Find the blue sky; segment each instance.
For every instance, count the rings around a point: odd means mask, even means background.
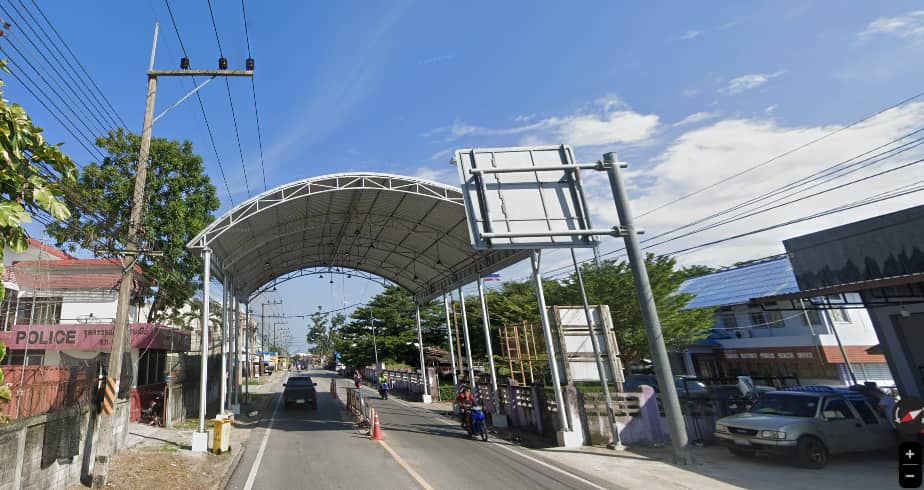
[[[921,91],[924,18],[916,2],[851,2],[842,4],[794,2],[662,2],[654,6],[639,2],[246,2],[251,44],[257,68],[256,86],[262,126],[266,179],[269,188],[297,179],[353,169],[415,175],[457,184],[449,153],[456,148],[548,143],[574,144],[580,158],[597,160],[604,151],[616,151],[629,164],[635,210],[641,212],[817,137]],[[154,21],[162,21],[156,67],[175,68],[182,53],[162,0],[76,2],[43,0],[41,6],[132,131],[139,132],[144,108],[145,80]],[[248,178],[246,185],[223,82],[215,83],[201,92],[228,183],[226,189],[196,101],[192,99],[156,124],[155,136],[192,140],[222,197],[222,212],[237,204],[263,189],[250,86],[246,80],[232,80],[231,86]],[[865,150],[924,125],[924,108],[911,103],[711,193],[647,217],[639,225],[652,232],[680,225],[795,177]],[[782,252],[782,238],[915,204],[921,195],[913,196],[685,255],[682,260],[716,265]],[[804,214],[890,188],[922,172],[912,167],[857,190],[811,200],[672,245],[692,244]],[[215,67],[219,52],[205,0],[170,2],[193,67]],[[222,49],[232,66],[242,66],[247,53],[240,2],[217,0],[213,2]],[[35,120],[81,164],[91,158],[16,81],[6,76],[6,98],[25,105]],[[295,280],[280,293],[291,304],[304,295],[327,296],[330,308],[377,292],[375,285],[336,295]],[[603,181],[587,185],[598,222],[616,223]],[[159,84],[158,112],[191,89],[190,81],[164,80]],[[5,3],[17,37],[16,0]],[[550,255],[549,268],[566,263],[566,255]],[[619,248],[614,239],[605,239],[602,250]],[[505,277],[520,278],[526,269],[513,269]]]

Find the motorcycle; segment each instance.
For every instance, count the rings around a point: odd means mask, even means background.
[[[379,392],[381,399],[386,400],[388,399],[388,392],[389,388],[387,383],[382,383],[379,389]]]
[[[162,397],[161,395],[154,395],[151,400],[148,408],[142,410],[142,415],[149,420],[149,425],[159,427],[163,426],[162,416],[161,415],[163,410]]]
[[[485,414],[482,406],[476,405],[469,408],[465,409],[463,415],[463,424],[468,433],[469,437],[480,436],[483,441],[487,441],[488,437]]]

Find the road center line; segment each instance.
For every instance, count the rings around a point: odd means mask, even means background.
[[[434,490],[432,486],[408,464],[405,460],[384,441],[378,441],[386,450],[407,472],[413,478],[426,490]]]
[[[252,490],[255,479],[257,474],[265,451],[275,418],[279,408],[282,397],[281,392],[277,397],[275,405],[267,427],[265,431],[255,460],[244,486],[244,490]]]

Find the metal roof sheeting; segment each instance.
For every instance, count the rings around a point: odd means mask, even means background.
[[[752,299],[795,292],[799,290],[789,259],[784,256],[744,266],[690,279],[682,284],[677,292],[693,294],[695,298],[688,303],[687,308],[726,306],[748,303]]]

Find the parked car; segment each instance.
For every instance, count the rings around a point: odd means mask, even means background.
[[[896,433],[891,424],[880,416],[864,395],[846,389],[823,386],[804,386],[769,392],[761,396],[748,411],[719,419],[716,423],[715,436],[737,457],[752,457],[759,452],[795,457],[803,467],[817,469],[826,466],[830,454],[866,451],[894,448],[897,441]]]
[[[312,381],[309,376],[290,376],[284,384],[283,399],[285,407],[288,408],[293,405],[308,405],[313,409],[317,409],[317,402],[316,383]]]
[[[710,395],[707,387],[694,376],[674,376],[675,385],[679,397],[702,398],[706,398]],[[658,381],[656,376],[652,374],[634,374],[626,377],[623,385],[626,392],[639,392],[642,385],[651,386],[656,392],[660,392]]]

